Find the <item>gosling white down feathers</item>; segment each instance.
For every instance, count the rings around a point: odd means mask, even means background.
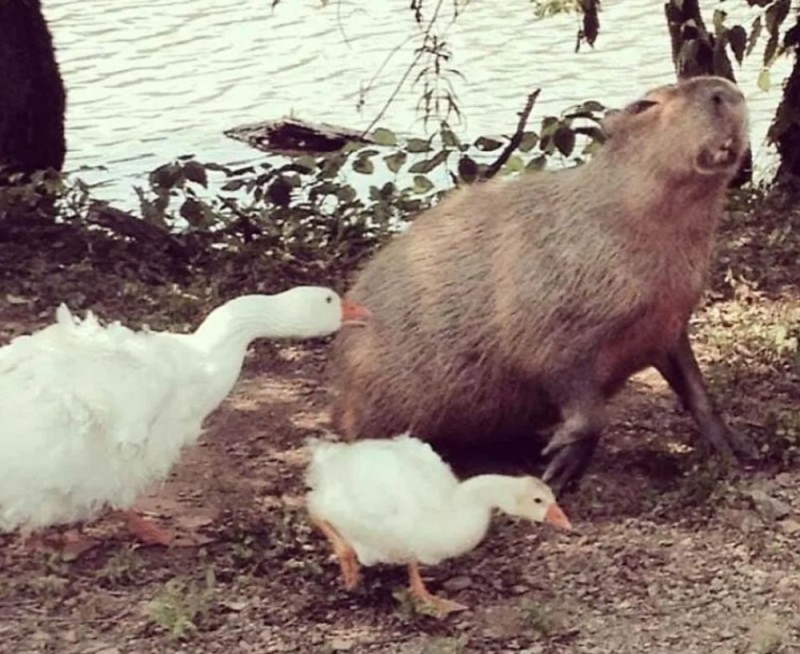
[[[248,344],[257,337],[306,338],[332,334],[343,322],[364,319],[369,312],[340,298],[334,291],[319,287],[300,287],[275,295],[241,296],[212,311],[193,334],[133,330],[116,323],[103,327],[90,312],[81,322],[63,305],[57,310],[57,322],[33,334],[19,337],[0,350],[0,531],[21,528],[29,530],[89,519],[107,505],[114,509],[128,508],[149,483],[165,478],[183,446],[197,439],[206,416],[227,396],[239,376]]]
[[[487,534],[493,508],[536,522],[549,522],[566,529],[570,528],[569,521],[557,504],[550,488],[543,482],[531,476],[481,475],[460,482],[450,468],[428,444],[406,434],[389,439],[362,440],[350,443],[315,442],[310,444],[311,458],[307,473],[307,508],[312,518],[329,539],[340,562],[346,587],[353,588],[357,582],[357,564],[370,565],[377,563],[409,564],[412,595],[436,605],[444,612],[465,607],[430,595],[419,577],[416,563],[435,564],[473,549]]]

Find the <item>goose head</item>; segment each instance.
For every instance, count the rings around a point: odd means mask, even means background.
[[[569,520],[557,503],[553,492],[547,484],[533,476],[511,477],[503,493],[497,497],[497,505],[500,510],[509,515],[523,518],[533,522],[546,522],[563,529],[568,530],[572,528]]]
[[[325,336],[335,332],[344,326],[364,325],[372,315],[366,308],[354,302],[342,299],[336,292],[326,287],[312,286],[299,286],[274,295],[244,295],[233,299],[211,312],[195,333],[196,340],[212,347],[232,340],[244,345],[257,338],[280,338],[303,339]]]
[[[314,286],[299,286],[271,297],[274,313],[287,330],[292,330],[287,335],[296,338],[310,338],[328,335],[337,331],[344,326],[364,326],[371,316],[369,310],[353,301],[341,298],[336,292],[326,287]]]

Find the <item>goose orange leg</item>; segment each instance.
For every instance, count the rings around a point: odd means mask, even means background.
[[[125,520],[128,528],[137,538],[147,545],[160,545],[167,546],[172,543],[174,536],[132,509],[118,512]]]
[[[443,617],[450,613],[460,611],[467,610],[469,607],[451,600],[435,596],[429,592],[425,585],[420,573],[418,563],[415,561],[408,564],[409,582],[409,586],[410,594],[417,600],[423,603],[431,606],[439,617]]]
[[[339,563],[344,583],[345,588],[349,590],[355,589],[359,581],[359,563],[355,552],[351,546],[347,544],[339,532],[327,521],[312,517],[312,521],[317,527],[327,538]]]

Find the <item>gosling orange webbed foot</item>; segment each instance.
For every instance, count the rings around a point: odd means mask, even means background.
[[[451,613],[467,610],[470,608],[460,603],[433,595],[426,587],[420,574],[418,565],[415,561],[408,565],[409,579],[409,590],[412,597],[417,601],[431,608],[437,617],[441,618],[445,617]]]
[[[344,585],[347,590],[354,590],[358,585],[360,578],[359,570],[360,566],[354,549],[346,542],[335,528],[328,521],[317,519],[312,517],[312,521],[327,538],[339,563]]]

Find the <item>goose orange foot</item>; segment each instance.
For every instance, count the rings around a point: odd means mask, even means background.
[[[468,610],[467,606],[454,601],[439,597],[432,594],[428,591],[420,574],[419,568],[417,562],[413,562],[408,565],[409,581],[409,590],[411,595],[414,599],[422,604],[431,608],[436,616],[440,618],[446,617],[450,613]]]
[[[120,512],[122,516],[125,520],[128,528],[144,545],[156,545],[169,546],[173,541],[175,535],[163,529],[150,520],[149,520],[132,509]]]

